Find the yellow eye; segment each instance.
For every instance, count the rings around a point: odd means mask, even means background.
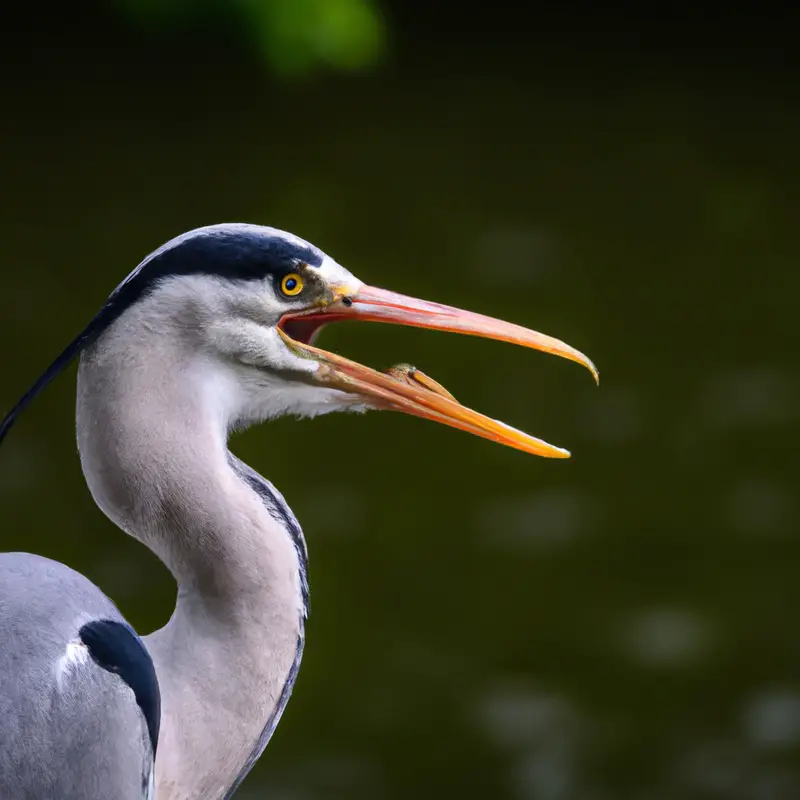
[[[291,273],[284,276],[281,282],[281,290],[284,295],[291,297],[298,295],[302,290],[304,286],[303,278],[298,273]]]

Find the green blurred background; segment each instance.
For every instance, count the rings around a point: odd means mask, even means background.
[[[375,0],[111,0],[92,3],[19,3],[0,19],[0,260],[1,407],[7,409],[144,255],[178,232],[213,222],[242,220],[272,224],[310,239],[370,283],[504,317],[562,338],[595,358],[603,377],[600,389],[574,364],[491,342],[381,326],[346,326],[326,332],[324,345],[381,368],[408,360],[443,382],[460,400],[573,451],[570,462],[539,460],[429,423],[389,414],[277,422],[237,437],[233,449],[282,489],[309,538],[312,607],[305,658],[292,700],[274,739],[237,797],[288,800],[445,797],[550,800],[768,800],[800,797],[800,553],[795,485],[800,395],[797,337],[800,179],[797,17],[568,6],[548,10],[502,0],[482,6]],[[82,570],[109,593],[142,633],[166,622],[175,591],[166,569],[95,509],[81,477],[74,441],[74,368],[32,405],[0,451],[0,547],[44,553]]]

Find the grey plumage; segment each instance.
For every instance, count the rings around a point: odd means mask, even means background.
[[[25,553],[0,553],[0,793],[3,800],[38,800],[46,798],[79,798],[83,800],[141,800],[152,791],[153,754],[145,718],[128,684],[119,676],[101,667],[93,660],[79,638],[79,629],[91,620],[123,620],[113,603],[86,578],[60,563]]]

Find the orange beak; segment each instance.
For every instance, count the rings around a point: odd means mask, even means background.
[[[333,302],[324,307],[285,316],[277,329],[286,343],[297,355],[313,358],[321,365],[313,380],[323,385],[357,395],[370,407],[398,411],[438,422],[528,453],[551,458],[569,458],[568,452],[461,405],[444,387],[409,365],[401,365],[382,373],[314,346],[310,342],[316,332],[326,323],[347,319],[391,323],[478,336],[507,342],[554,354],[583,364],[599,382],[598,370],[585,355],[561,341],[517,325],[459,309],[410,297],[373,287],[363,285],[349,295],[346,287],[336,287]]]

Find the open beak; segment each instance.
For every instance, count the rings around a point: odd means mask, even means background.
[[[598,372],[590,359],[564,342],[517,325],[444,305],[421,300],[373,287],[363,285],[350,295],[345,286],[335,291],[335,301],[328,306],[284,317],[278,329],[287,345],[299,355],[312,358],[321,365],[314,379],[321,384],[357,395],[370,407],[399,411],[441,423],[535,455],[554,458],[569,458],[569,451],[554,446],[463,406],[443,387],[410,365],[400,365],[385,372],[379,372],[338,355],[312,346],[311,341],[318,329],[330,322],[348,319],[390,323],[472,335],[508,342],[554,354],[574,361],[586,367],[599,382]]]

